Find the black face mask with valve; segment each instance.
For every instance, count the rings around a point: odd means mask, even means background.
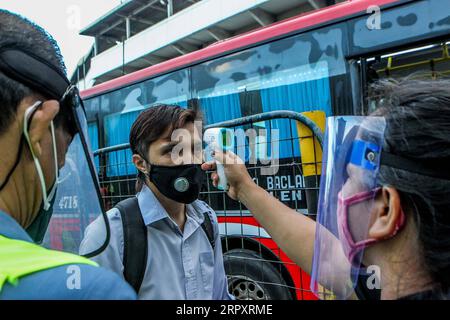
[[[146,175],[149,179],[163,195],[172,200],[181,203],[190,204],[198,198],[200,191],[204,174],[199,164],[190,164],[186,165],[172,166],[150,165],[150,172]]]

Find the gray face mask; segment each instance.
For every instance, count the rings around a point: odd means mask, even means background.
[[[44,209],[44,202],[42,202],[39,210],[34,220],[30,226],[26,230],[26,231],[35,243],[40,244],[42,243],[45,235],[47,231],[53,212],[53,208],[56,197],[53,197],[50,201],[50,205],[48,209]]]

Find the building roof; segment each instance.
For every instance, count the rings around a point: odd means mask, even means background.
[[[145,68],[199,50],[262,27],[266,27],[313,10],[326,7],[345,0],[243,0],[236,3],[225,0],[135,0],[126,2],[115,8],[81,31],[81,35],[89,35],[96,38],[93,55],[80,65],[71,77],[72,82],[80,84],[80,89],[86,89],[95,85]],[[173,4],[171,11],[168,7],[169,1]],[[169,12],[174,14],[168,20]]]
[[[133,24],[133,35],[167,18],[168,14],[167,9],[168,0],[128,0],[108,12],[80,31],[80,35],[96,37],[99,36],[107,36],[119,40],[126,35],[126,30],[124,18],[129,18]],[[173,0],[173,13],[180,11],[189,6],[199,1],[197,0]]]

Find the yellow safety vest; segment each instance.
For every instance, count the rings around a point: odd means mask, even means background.
[[[75,264],[85,264],[94,266],[98,266],[98,264],[86,258],[72,254],[58,251],[50,250],[26,241],[9,239],[0,235],[0,293],[3,285],[7,282],[17,287],[20,278],[31,274],[37,272],[64,265]]]

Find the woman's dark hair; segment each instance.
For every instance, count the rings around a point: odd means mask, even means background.
[[[186,109],[179,106],[162,104],[150,108],[144,111],[140,114],[132,125],[129,138],[131,150],[133,154],[137,154],[146,159],[150,144],[159,139],[168,130],[172,131],[183,127],[188,123],[200,120],[200,114],[198,111],[190,109]],[[140,191],[145,181],[145,175],[138,171],[136,186],[136,191]]]
[[[385,142],[383,147],[383,151],[411,160],[420,165],[430,166],[439,173],[450,172],[450,80],[424,80],[404,79],[402,80],[386,80],[376,83],[372,89],[374,95],[373,100],[377,100],[379,108],[374,114],[383,115],[386,120]],[[450,179],[437,176],[433,177],[409,170],[405,170],[382,165],[380,169],[380,183],[384,185],[390,185],[396,188],[401,195],[402,206],[408,214],[412,214],[418,229],[418,237],[423,253],[423,262],[433,281],[433,285],[442,293],[447,295],[450,287]]]

